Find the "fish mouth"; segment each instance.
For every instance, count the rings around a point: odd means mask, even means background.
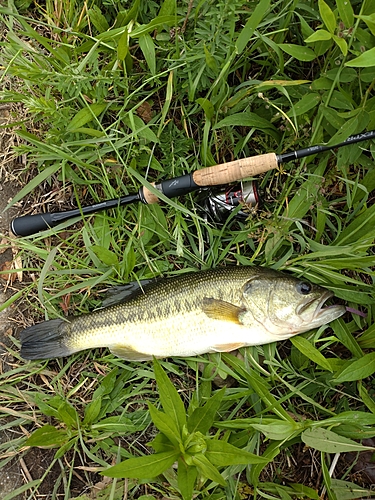
[[[334,312],[334,309],[336,309],[338,314],[340,312],[337,317],[341,316],[345,310],[344,306],[338,305],[325,305],[328,299],[332,298],[334,295],[334,293],[328,290],[323,293],[319,299],[315,298],[317,297],[312,298],[299,306],[296,311],[298,315],[302,315],[304,312],[310,308],[312,304],[316,303],[316,307],[313,316],[313,320],[318,319],[329,311]]]
[[[314,319],[321,316],[321,315],[325,314],[326,311],[331,310],[334,308],[341,307],[337,305],[325,305],[328,299],[332,298],[334,295],[334,293],[330,291],[326,291],[322,296],[320,300],[317,305],[316,310],[314,315]]]

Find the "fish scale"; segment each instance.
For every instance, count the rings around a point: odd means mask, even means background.
[[[344,306],[323,307],[324,302],[333,295],[322,287],[271,269],[253,266],[235,266],[188,273],[158,280],[147,284],[119,303],[84,315],[72,317],[67,321],[58,319],[44,322],[25,329],[21,334],[21,355],[27,359],[41,359],[64,356],[86,349],[108,346],[114,354],[129,360],[147,360],[153,357],[192,356],[209,352],[229,351],[242,346],[259,345],[281,340],[326,323],[342,315],[345,311]]]

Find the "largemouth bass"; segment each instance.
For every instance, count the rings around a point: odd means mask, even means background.
[[[156,357],[191,356],[212,352],[226,352],[245,346],[260,345],[282,340],[328,323],[344,314],[346,307],[339,305],[325,306],[325,302],[333,296],[331,292],[319,286],[277,271],[261,267],[238,266],[220,268],[187,274],[149,283],[118,304],[66,320],[54,319],[34,325],[21,332],[21,356],[27,359],[44,359],[66,356],[82,350],[108,346],[112,353],[124,359],[142,361]]]

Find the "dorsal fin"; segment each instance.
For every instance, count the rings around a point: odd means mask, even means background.
[[[124,301],[129,299],[139,293],[143,291],[143,288],[147,286],[149,283],[157,281],[154,279],[146,279],[144,280],[136,281],[123,285],[114,286],[108,289],[103,300],[100,308],[104,308],[122,303]]]

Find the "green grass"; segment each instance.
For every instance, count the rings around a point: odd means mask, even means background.
[[[262,265],[289,271],[329,288],[349,306],[365,310],[368,317],[350,316],[281,344],[247,348],[240,359],[228,354],[160,362],[179,393],[175,395],[161,373],[149,363],[128,363],[98,350],[47,363],[26,363],[19,357],[19,341],[14,337],[12,369],[0,376],[0,422],[11,438],[0,445],[0,468],[31,453],[29,447],[47,443],[54,448],[45,474],[22,487],[24,499],[42,497],[47,476],[55,478],[52,498],[154,498],[188,498],[193,487],[197,499],[319,498],[320,493],[330,500],[366,497],[368,484],[343,463],[346,452],[361,450],[358,441],[375,437],[374,332],[374,145],[368,141],[288,164],[259,178],[264,201],[243,223],[232,218],[220,225],[206,223],[197,207],[195,194],[157,206],[132,205],[100,213],[72,226],[69,222],[35,236],[14,240],[24,271],[24,291],[18,299],[19,323],[87,312],[100,304],[107,287],[130,281],[235,263]],[[373,1],[222,1],[107,2],[72,0],[38,2],[19,0],[0,7],[0,17],[7,35],[1,43],[1,100],[13,104],[13,128],[20,141],[15,153],[27,155],[27,168],[17,173],[22,189],[13,202],[32,201],[24,204],[24,212],[64,210],[135,192],[142,184],[178,176],[206,166],[273,151],[277,154],[319,143],[337,144],[350,135],[375,129],[374,65],[375,35]],[[218,404],[209,429],[199,430],[202,436],[170,435],[198,454],[210,440],[270,459],[270,464],[214,463],[225,483],[206,464],[193,462],[183,475],[170,465],[156,479],[148,469],[141,479],[120,477],[104,481],[99,472],[120,461],[149,454],[158,428],[156,409],[169,415],[161,394],[163,388],[183,401],[187,417],[181,409],[178,419],[190,422],[214,399]],[[213,383],[216,372],[229,383],[224,393]],[[155,452],[165,449],[167,438],[160,438]],[[148,403],[155,407],[152,420]]]

